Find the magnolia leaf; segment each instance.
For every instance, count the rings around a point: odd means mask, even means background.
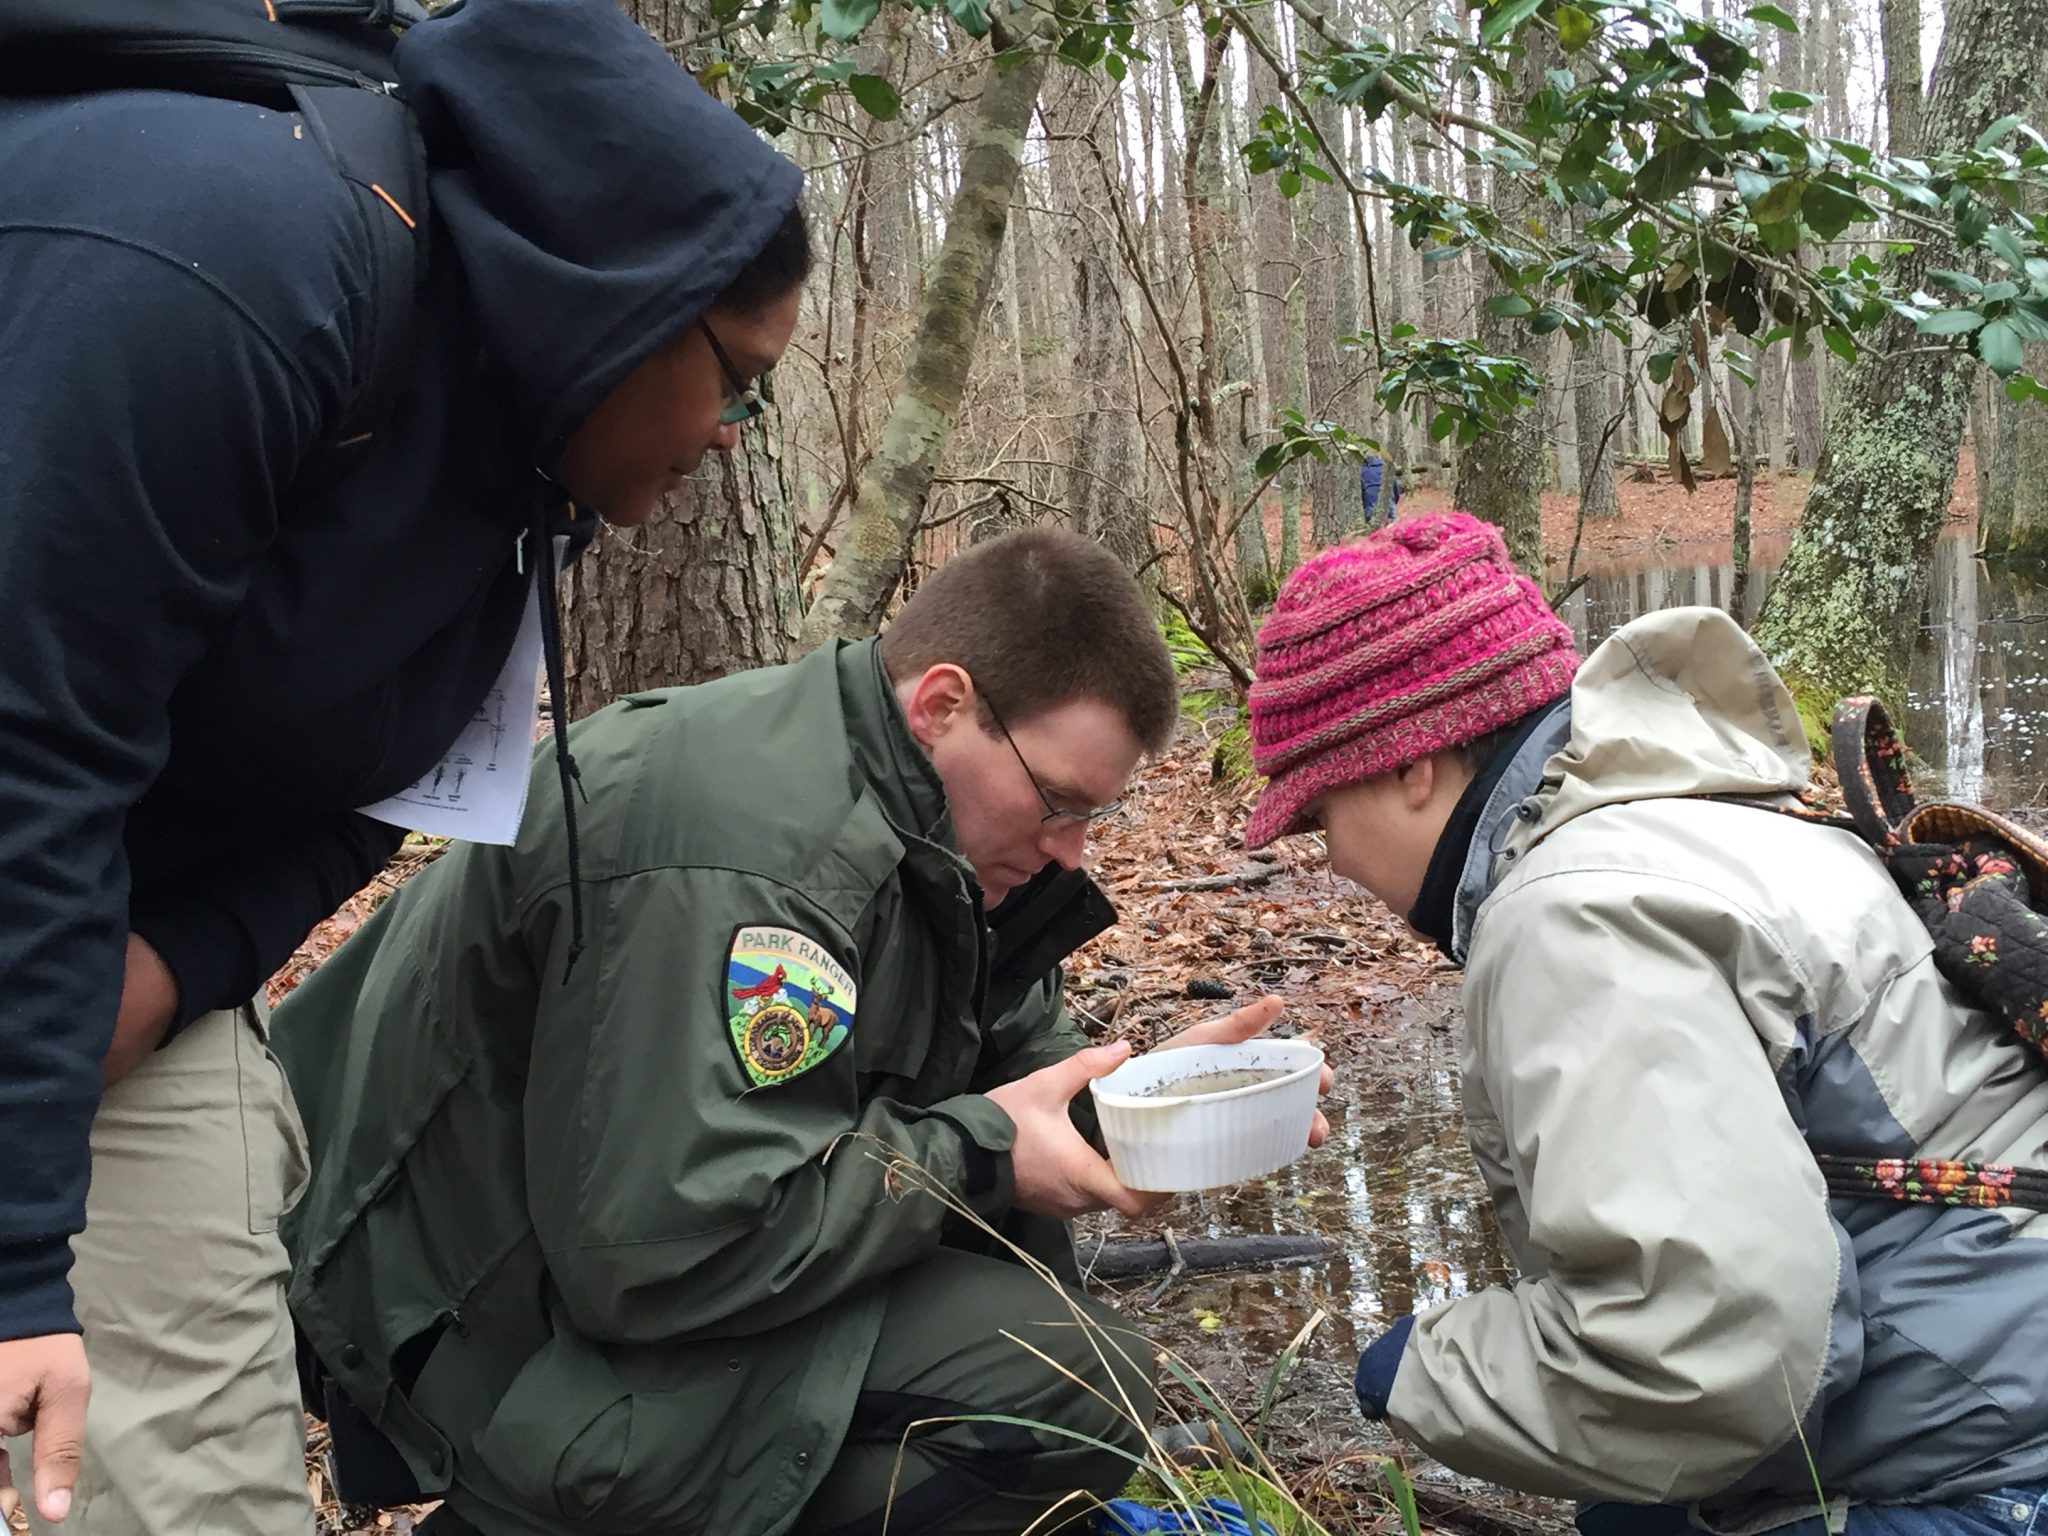
[[[2023,346],[2018,332],[2008,320],[2001,319],[1985,324],[1977,336],[1977,352],[1983,362],[2001,377],[2013,374],[2020,368],[2023,360]]]
[[[1788,178],[1775,186],[1751,208],[1751,216],[1759,226],[1787,222],[1796,217],[1800,211],[1807,184],[1797,178]]]
[[[1974,147],[1979,152],[1988,151],[2012,133],[2025,120],[2020,114],[2010,114],[1995,121],[1978,136]]]
[[[1499,44],[1539,9],[1542,0],[1505,0],[1489,11],[1481,25],[1481,42],[1488,47]]]
[[[944,0],[946,12],[969,35],[978,39],[987,35],[990,29],[986,0]]]
[[[868,116],[880,121],[891,121],[898,116],[901,106],[900,96],[888,80],[877,75],[856,73],[847,80],[847,88]]]
[[[1573,5],[1563,5],[1556,10],[1554,18],[1560,43],[1567,52],[1576,52],[1593,39],[1599,26],[1588,13]]]
[[[1833,240],[1854,223],[1874,218],[1875,212],[1862,199],[1824,181],[1815,181],[1808,185],[1799,200],[1798,206],[1809,228],[1822,240]]]
[[[1660,203],[1691,190],[1710,159],[1708,148],[1696,141],[1679,137],[1660,149],[1641,165],[1636,175],[1636,193],[1645,202]]]
[[[822,0],[819,14],[820,26],[827,36],[838,42],[851,42],[857,39],[879,12],[881,0]]]
[[[2004,226],[1994,226],[1986,232],[1985,243],[2007,266],[2017,273],[2025,271],[2027,263],[2024,248],[2012,230]]]
[[[1753,208],[1765,199],[1778,183],[1771,177],[1747,168],[1736,168],[1733,172],[1733,183],[1744,202]]]
[[[1966,334],[1984,325],[1984,316],[1972,309],[1957,308],[1937,311],[1916,321],[1915,328],[1920,334],[1937,336]]]
[[[1788,220],[1759,225],[1759,234],[1768,249],[1778,254],[1788,254],[1797,249],[1800,243],[1801,227],[1796,221]]]

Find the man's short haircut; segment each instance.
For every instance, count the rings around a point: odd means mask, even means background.
[[[1179,690],[1170,655],[1148,599],[1138,582],[1105,547],[1068,531],[1035,527],[1014,532],[958,553],[924,581],[882,635],[881,658],[893,682],[903,683],[944,662],[962,667],[1008,725],[1015,726],[1076,700],[1091,699],[1115,709],[1147,751],[1157,754],[1171,743],[1179,717]]]

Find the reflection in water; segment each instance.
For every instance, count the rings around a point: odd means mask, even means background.
[[[1310,1269],[1189,1281],[1168,1306],[1199,1305],[1224,1317],[1249,1356],[1272,1360],[1319,1307],[1331,1315],[1318,1334],[1325,1356],[1348,1360],[1396,1317],[1511,1278],[1512,1268],[1465,1141],[1452,1035],[1427,1029],[1417,1022],[1334,1062],[1340,1074],[1328,1107],[1332,1134],[1324,1146],[1274,1177],[1202,1199],[1199,1209],[1211,1232],[1316,1232],[1335,1240],[1340,1250],[1324,1263]]]
[[[2048,587],[2048,573],[1976,560],[1968,532],[1938,540],[1925,610],[1899,722],[1911,749],[1937,771],[1927,791],[2002,806],[2038,805],[2048,796]],[[1664,608],[1692,604],[1725,606],[1733,569],[1718,550],[1722,563],[1673,565],[1650,559],[1597,569],[1561,610],[1583,648],[1590,648],[1632,617]],[[1746,603],[1746,623],[1755,621],[1785,552],[1783,539],[1759,542]]]

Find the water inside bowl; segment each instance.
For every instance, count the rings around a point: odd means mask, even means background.
[[[1137,1096],[1150,1098],[1187,1097],[1221,1093],[1274,1081],[1290,1075],[1296,1068],[1251,1068],[1247,1067],[1209,1071],[1154,1085],[1141,1091]]]

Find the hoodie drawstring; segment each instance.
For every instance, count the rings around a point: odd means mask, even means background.
[[[544,663],[549,688],[553,744],[564,815],[571,911],[571,934],[563,976],[564,985],[586,944],[576,797],[582,793],[580,774],[568,744],[563,662],[560,629],[559,568],[549,525],[549,488],[543,487],[536,495],[530,535]]]

